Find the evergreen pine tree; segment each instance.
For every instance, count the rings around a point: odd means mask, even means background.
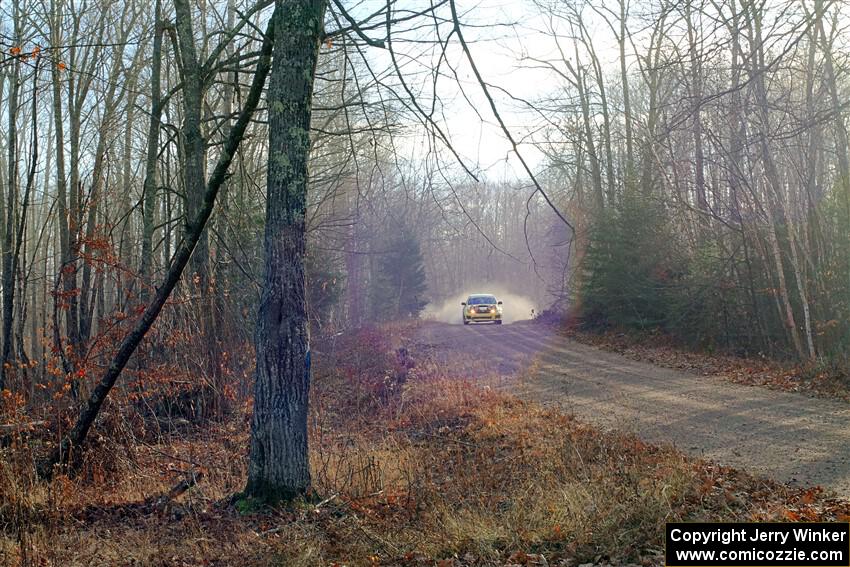
[[[345,277],[338,267],[338,262],[332,254],[316,247],[312,249],[309,248],[304,260],[308,314],[311,325],[315,325],[317,329],[329,322],[337,308],[344,288]]]
[[[372,298],[371,304],[374,318],[378,320],[389,320],[401,318],[417,318],[427,303],[425,297],[427,286],[423,258],[418,240],[413,232],[403,228],[399,234],[389,242],[386,252],[376,262],[373,284],[371,288]]]
[[[582,312],[585,322],[593,327],[610,325],[645,329],[663,326],[667,319],[669,309],[668,284],[678,269],[671,246],[672,240],[665,225],[663,213],[655,202],[630,194],[618,205],[598,214],[591,229],[590,240],[584,260],[581,290]]]

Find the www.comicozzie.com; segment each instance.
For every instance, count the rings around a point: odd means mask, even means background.
[[[773,565],[808,567],[850,567],[850,524],[846,523],[668,523],[666,531],[666,565],[670,567],[733,566],[752,566],[767,567]]]

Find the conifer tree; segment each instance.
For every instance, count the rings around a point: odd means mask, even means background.
[[[373,274],[374,282],[372,289],[372,304],[373,315],[376,320],[389,320],[403,318],[417,318],[427,303],[425,299],[427,288],[425,269],[419,241],[413,232],[405,228],[400,231],[390,242],[385,253],[377,260],[375,267],[377,272]]]

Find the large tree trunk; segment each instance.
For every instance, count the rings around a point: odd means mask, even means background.
[[[58,217],[57,227],[59,248],[59,279],[62,284],[62,294],[54,297],[54,303],[65,304],[65,297],[73,296],[75,284],[70,278],[65,266],[70,266],[72,261],[70,233],[71,235],[71,226],[66,175],[64,122],[61,87],[63,79],[58,65],[52,65],[52,84],[54,128],[56,140],[56,185]],[[63,38],[61,31],[62,19],[61,3],[54,0],[50,3],[53,18],[51,36],[54,45],[60,45]],[[74,330],[77,326],[76,318],[71,316],[73,311],[69,308],[66,318],[68,337],[72,344],[76,344],[76,334]],[[54,309],[54,334],[58,339],[61,322],[58,316],[59,309]],[[60,350],[64,372],[70,375],[72,370],[66,355]],[[78,384],[76,380],[71,380],[71,394],[76,399],[78,395]]]
[[[179,42],[182,65],[184,113],[183,132],[184,163],[183,168],[187,218],[194,218],[203,205],[207,140],[202,131],[204,99],[204,87],[200,56],[196,48],[190,6],[188,0],[175,0],[176,28]],[[203,231],[192,256],[190,266],[193,285],[199,296],[196,313],[200,334],[199,340],[202,345],[202,362],[199,372],[203,377],[203,384],[195,401],[195,417],[220,415],[224,397],[220,366],[220,355],[214,313],[215,305],[212,289],[214,281],[210,264],[208,231]]]
[[[20,72],[20,59],[15,58],[10,79],[10,93],[8,103],[8,164],[7,185],[8,195],[6,201],[6,218],[2,262],[3,343],[2,348],[2,359],[0,369],[0,390],[6,386],[6,370],[9,365],[13,344],[12,326],[13,322],[14,289],[13,252],[14,243],[13,238],[16,226],[16,216],[18,188],[17,123],[16,119],[18,107]],[[16,24],[16,37],[20,37],[18,20],[17,5],[13,8]]]
[[[156,204],[156,165],[159,148],[159,133],[162,110],[161,97],[161,76],[163,25],[161,18],[161,0],[156,0],[155,11],[154,35],[151,68],[151,108],[148,131],[147,147],[145,163],[145,175],[143,187],[141,264],[139,269],[142,286],[140,295],[144,301],[150,296],[152,281],[151,277],[153,258],[154,216]]]
[[[323,25],[325,0],[276,0],[273,66],[268,93],[269,135],[266,226],[264,242],[265,274],[256,334],[257,369],[248,479],[245,495],[272,502],[291,499],[306,492],[311,487],[307,446],[307,421],[310,367],[304,272],[306,194],[308,174],[309,134],[314,76]]]

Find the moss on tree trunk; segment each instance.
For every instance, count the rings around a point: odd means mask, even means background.
[[[245,495],[273,503],[307,493],[310,486],[310,477],[307,447],[307,417],[310,379],[309,344],[306,309],[304,267],[306,194],[308,177],[309,133],[314,76],[323,25],[325,0],[277,1],[272,71],[268,93],[269,137],[266,223],[264,241],[264,282],[255,336],[257,368],[248,478]]]

